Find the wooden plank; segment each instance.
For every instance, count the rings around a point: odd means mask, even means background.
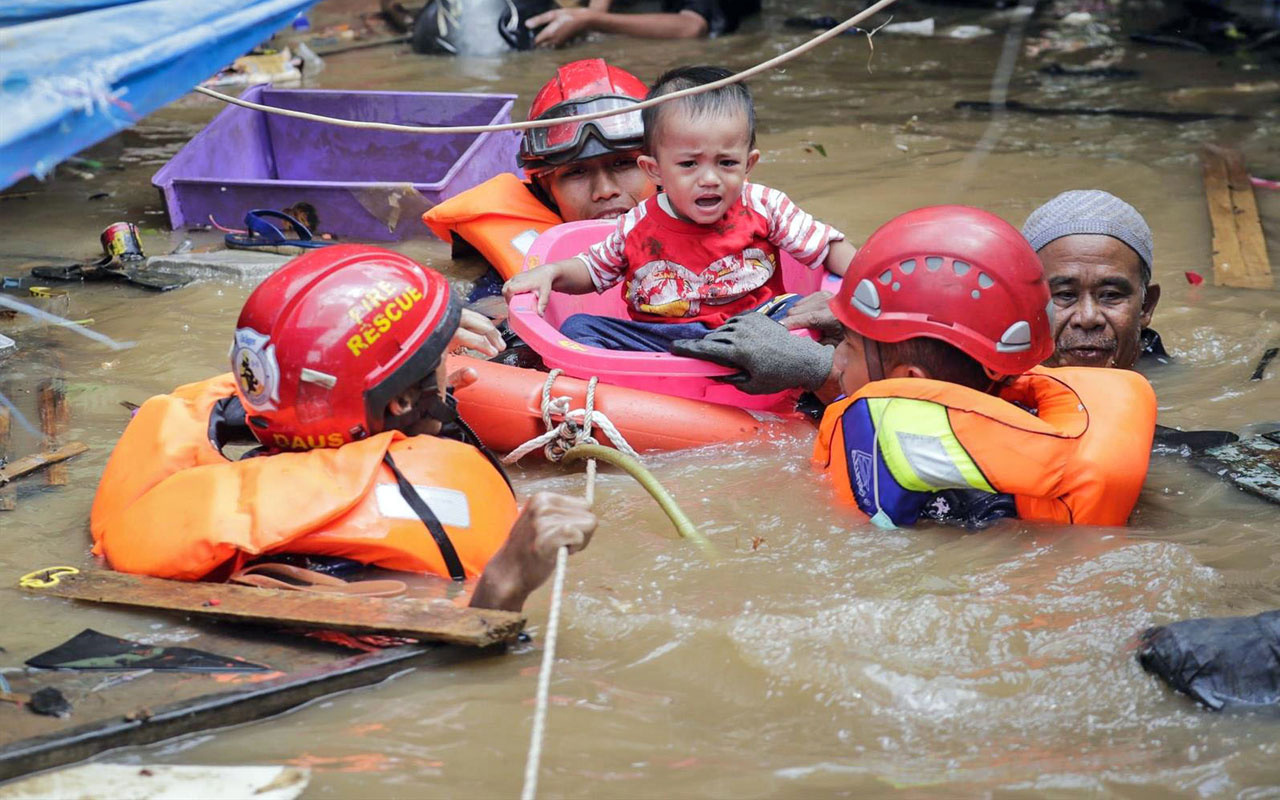
[[[56,450],[29,455],[14,461],[0,469],[0,487],[21,476],[48,466],[53,466],[85,452],[89,449],[85,444],[78,442],[72,442]]]
[[[1213,261],[1215,285],[1242,288],[1273,289],[1274,282],[1256,201],[1242,155],[1237,151],[1206,143],[1200,150],[1206,195],[1213,231]]]
[[[69,415],[65,398],[65,384],[61,378],[52,378],[41,382],[38,390],[41,427],[45,435],[45,450],[57,450],[69,424]],[[68,481],[66,466],[54,463],[46,473],[48,484],[56,486],[65,485]]]
[[[0,781],[80,761],[113,748],[146,745],[190,733],[237,725],[273,716],[320,697],[381,682],[416,666],[454,664],[491,651],[410,645],[358,656],[331,659],[264,680],[225,684],[208,675],[186,676],[177,684],[174,675],[151,674],[144,677],[169,692],[155,695],[155,686],[148,693],[160,702],[119,707],[120,696],[131,697],[144,687],[142,679],[109,690],[73,693],[75,711],[71,720],[59,720],[22,713],[24,718],[57,727],[47,733],[17,738],[0,746]],[[46,685],[61,685],[83,678],[86,673],[41,672],[10,674],[15,682],[40,680]],[[199,686],[207,691],[193,696],[183,696]],[[101,681],[101,675],[93,675],[92,682]]]
[[[514,639],[524,627],[525,619],[518,613],[486,609],[459,608],[447,600],[404,597],[376,598],[328,595],[311,592],[265,589],[227,584],[175,581],[127,574],[106,570],[92,570],[61,578],[55,585],[29,589],[34,592],[91,602],[121,605],[252,625],[305,630],[335,630],[349,633],[397,636],[482,648]]]
[[[0,407],[0,470],[6,465],[10,440],[11,426],[11,419],[10,410],[6,407]],[[7,511],[16,509],[16,491],[14,487],[3,486],[4,482],[0,480],[0,511]]]

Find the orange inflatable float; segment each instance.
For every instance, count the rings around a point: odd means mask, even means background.
[[[600,383],[596,387],[594,409],[606,415],[633,448],[639,452],[682,449],[723,442],[741,441],[776,433],[801,433],[813,430],[800,414],[784,416]],[[449,373],[465,368],[475,369],[479,380],[455,392],[460,414],[489,448],[505,454],[546,432],[542,412],[543,392],[549,373],[460,356],[449,356]],[[569,397],[572,410],[586,407],[588,381],[561,375],[554,380],[550,395]],[[597,428],[594,435],[605,443],[617,445]],[[561,422],[561,415],[553,415],[553,422]]]

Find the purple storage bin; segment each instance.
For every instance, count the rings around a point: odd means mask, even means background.
[[[348,128],[271,114],[229,105],[154,175],[152,183],[162,191],[172,228],[209,225],[211,216],[224,227],[242,228],[245,212],[257,208],[284,209],[304,200],[317,208],[320,231],[346,238],[384,241],[431,235],[420,216],[430,207],[505,171],[521,174],[516,161],[520,135],[515,132],[455,135],[426,135]],[[425,125],[471,125],[509,122],[515,95],[454,93],[271,89],[270,85],[249,88],[242,96],[247,101],[346,119]]]

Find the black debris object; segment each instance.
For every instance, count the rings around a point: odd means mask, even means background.
[[[1280,348],[1272,347],[1265,351],[1250,378],[1251,381],[1259,381],[1263,380],[1267,369],[1270,364],[1280,352]]]
[[[72,712],[72,705],[59,690],[53,687],[44,687],[31,695],[28,705],[31,711],[37,714],[62,718],[70,717]]]
[[[1150,31],[1137,32],[1130,35],[1131,41],[1179,48],[1207,54],[1229,54],[1267,50],[1280,47],[1280,29],[1271,24],[1236,14],[1219,3],[1206,0],[1187,0],[1183,4],[1183,15],[1166,21]]]
[[[1192,463],[1201,468],[1227,480],[1242,490],[1274,503],[1280,504],[1280,428],[1209,449],[1193,454]]]
[[[1273,610],[1247,617],[1209,618],[1185,620],[1149,629],[1143,632],[1137,658],[1142,667],[1162,680],[1175,690],[1188,695],[1210,709],[1219,710],[1231,707],[1280,706],[1280,610]]]
[[[1078,107],[1050,107],[1030,105],[1011,100],[1001,104],[984,101],[969,101],[964,100],[955,102],[954,109],[992,113],[1000,111],[1007,111],[1045,116],[1111,116],[1181,123],[1220,119],[1246,121],[1252,119],[1248,115],[1216,113],[1212,112],[1178,112],[1138,109]]]
[[[1054,77],[1081,78],[1100,78],[1122,80],[1138,78],[1141,73],[1136,70],[1113,67],[1073,67],[1054,62],[1039,68],[1040,73]]]
[[[1238,441],[1240,436],[1232,432],[1213,430],[1196,430],[1184,431],[1156,424],[1153,442],[1153,452],[1181,452],[1184,447],[1196,452]]]
[[[227,657],[186,647],[160,647],[111,636],[87,628],[68,641],[26,661],[27,666],[48,669],[98,670],[126,671],[145,670],[199,672],[253,672],[268,671],[269,667],[233,657]]]

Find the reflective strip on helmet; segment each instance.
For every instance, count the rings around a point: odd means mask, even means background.
[[[951,428],[946,407],[929,401],[900,398],[869,398],[871,415],[877,422],[876,439],[885,463],[896,481],[908,491],[933,492],[949,488],[970,488],[990,492],[996,492],[956,437]]]

